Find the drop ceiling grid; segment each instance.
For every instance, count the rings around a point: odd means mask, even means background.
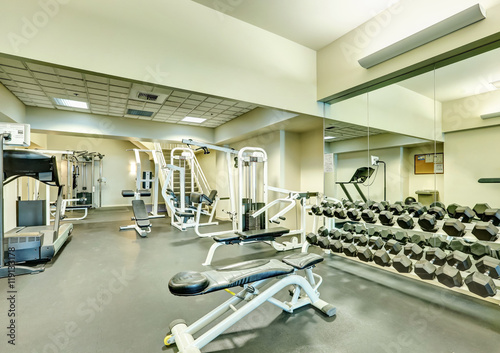
[[[84,112],[128,118],[199,126],[216,127],[256,108],[258,106],[245,102],[241,102],[172,89],[159,88],[164,92],[169,93],[167,99],[161,104],[129,98],[133,88],[154,94],[157,88],[153,85],[139,84],[92,74],[85,74],[75,71],[0,57],[0,82],[22,101],[25,105],[64,110]],[[57,106],[53,101],[53,97],[84,101],[89,104],[89,109],[82,109]],[[151,117],[127,115],[128,109],[145,110],[153,113]],[[204,118],[205,122],[198,124],[180,122],[186,116],[192,116]]]

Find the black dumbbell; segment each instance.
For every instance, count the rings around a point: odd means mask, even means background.
[[[448,255],[446,259],[447,263],[440,267],[436,271],[436,276],[439,282],[443,284],[448,287],[459,287],[463,285],[463,280],[460,271],[464,271],[470,269],[472,265],[472,261],[469,255],[459,251],[454,251]]]
[[[413,264],[411,260],[412,259],[420,260],[423,255],[423,249],[419,245],[410,243],[405,245],[404,250],[404,254],[399,254],[395,256],[392,260],[392,264],[395,269],[399,272],[408,273],[412,271]]]
[[[377,217],[372,209],[366,209],[362,211],[361,216],[362,220],[368,223],[376,223],[377,219]]]
[[[421,229],[428,232],[436,232],[438,229],[437,223],[439,215],[436,213],[427,212],[419,217],[418,223]]]
[[[445,209],[437,206],[431,206],[427,212],[428,214],[435,215],[437,220],[442,220],[445,218],[446,214],[446,213]]]
[[[350,208],[349,210],[348,208],[347,214],[348,218],[353,221],[359,221],[361,218],[361,213],[358,209],[354,208]]]
[[[336,229],[332,229],[329,233],[330,238],[334,239],[332,240],[337,240],[344,239],[347,234],[351,234],[343,229],[339,229],[335,228]]]
[[[330,218],[334,217],[334,211],[335,209],[331,207],[324,207],[323,210],[323,216]]]
[[[477,259],[481,258],[481,257],[486,255],[490,255],[491,249],[489,245],[482,242],[473,242],[470,246],[470,253]]]
[[[397,215],[398,216],[403,214],[404,212],[404,208],[401,204],[397,204],[397,203],[389,206],[389,210],[393,215]]]
[[[357,254],[357,249],[356,245],[351,242],[343,242],[340,240],[333,240],[332,242],[331,240],[329,247],[332,252],[339,253],[343,253],[347,256],[351,257],[355,257]]]
[[[471,274],[466,277],[464,281],[470,291],[480,296],[484,297],[493,296],[497,294],[497,289],[495,284],[492,279],[500,279],[500,261],[489,256],[485,256],[476,263],[475,265],[478,271]]]
[[[455,211],[458,207],[462,207],[459,204],[453,203],[447,206],[446,210],[449,216],[453,218],[455,214]]]
[[[311,211],[314,215],[318,215],[319,216],[323,214],[323,209],[322,207],[317,205],[313,205],[312,207],[311,205]]]
[[[487,203],[478,203],[473,207],[473,211],[477,214],[475,215],[481,220],[484,215],[486,210],[491,208],[490,207]]]
[[[377,203],[372,204],[370,208],[372,210],[376,213],[379,213],[383,211],[387,210],[388,206],[387,208],[386,203],[382,203],[382,202],[379,203],[375,202]]]
[[[408,207],[408,214],[402,215],[398,217],[397,222],[400,227],[404,229],[413,229],[414,225],[414,222],[413,217],[420,217],[426,210],[426,208],[422,206],[415,204]]]
[[[435,248],[440,248],[444,250],[445,249],[449,246],[450,242],[446,239],[446,237],[439,235],[435,235],[427,239],[427,243],[430,247]],[[454,249],[457,250],[459,249]]]
[[[441,208],[446,214],[446,208],[445,204],[439,201],[436,201],[430,204],[430,208],[436,207]]]
[[[385,245],[385,249],[380,249],[375,252],[373,256],[373,260],[377,265],[382,266],[390,266],[391,261],[391,257],[388,255],[391,254],[396,255],[401,252],[402,248],[402,245],[397,241],[393,239],[390,239]]]
[[[362,223],[359,223],[354,225],[354,233],[359,234],[366,234],[367,230],[367,229],[366,225]]]
[[[465,225],[462,223],[467,223],[471,222],[476,215],[474,211],[468,207],[457,206],[453,212],[453,219],[446,220],[442,228],[448,235],[456,237],[462,237],[465,233]],[[454,204],[447,206],[449,208]],[[450,213],[450,211],[447,212]]]
[[[394,238],[394,233],[392,229],[383,229],[382,231],[381,229],[380,235],[383,240],[387,241]]]
[[[334,217],[338,218],[339,219],[345,219],[347,218],[347,214],[345,209],[343,208],[335,208],[334,211]]]
[[[427,239],[424,233],[414,233],[410,238],[410,242],[417,244],[422,247],[423,247],[426,245],[427,241]]]
[[[402,230],[396,230],[398,231],[394,232],[394,236],[393,238],[397,241],[403,244],[406,244],[409,240],[410,239],[406,231]]]
[[[380,212],[378,219],[384,225],[388,226],[392,226],[394,223],[394,216],[392,212],[387,210]]]
[[[380,237],[381,233],[381,231],[375,227],[372,226],[367,228],[367,235],[370,237],[377,236],[375,237]]]
[[[425,259],[420,260],[415,263],[414,268],[414,272],[422,279],[427,280],[431,280],[435,278],[437,269],[435,265],[439,265],[440,266],[446,264],[446,253],[442,250],[438,248],[428,249],[425,255]]]
[[[307,234],[306,239],[306,241],[312,245],[318,245],[318,241],[322,238],[328,237],[329,233],[328,229],[326,227],[322,226],[320,227],[319,227],[316,233],[311,233]]]
[[[500,210],[495,209],[487,209],[483,214],[482,219],[488,219],[488,221],[477,222],[473,228],[472,232],[476,237],[477,239],[487,241],[495,241],[497,237],[499,231],[497,227],[500,223]]]
[[[351,222],[346,222],[347,223],[344,223],[342,228],[344,228],[342,229],[348,232],[354,232],[354,224],[350,223]]]
[[[461,238],[457,238],[459,239],[454,239],[450,241],[448,248],[453,251],[457,250],[465,253],[469,253],[470,251],[470,244],[463,239]]]
[[[343,205],[345,209],[356,208],[356,205],[352,202],[348,200],[344,200]]]
[[[357,257],[361,260],[365,262],[368,262],[373,260],[373,254],[372,249],[378,250],[383,248],[385,244],[383,240],[379,237],[371,237],[369,240],[368,246],[364,246],[359,248],[357,253]]]

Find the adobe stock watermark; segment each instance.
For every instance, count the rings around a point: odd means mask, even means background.
[[[220,19],[223,20],[225,19],[225,15],[232,12],[243,3],[243,0],[215,0],[212,5],[215,10],[217,10],[217,14]]]
[[[383,29],[387,28],[395,15],[400,14],[403,10],[403,8],[398,0],[389,0],[386,8],[388,9],[378,14],[374,12],[371,14],[373,18],[356,29],[354,37],[351,42],[343,41],[340,43],[340,47],[345,59],[349,62],[357,60],[363,49],[369,46],[373,39],[381,34]]]
[[[136,277],[124,268],[120,271],[114,270],[111,271],[112,279],[104,286],[100,287],[96,294],[77,305],[75,311],[75,321],[68,321],[61,325],[59,330],[47,335],[49,341],[43,345],[39,343],[37,348],[32,349],[30,353],[51,353],[68,352],[68,349],[70,341],[81,334],[85,326],[91,324],[100,313],[104,312],[115,296],[123,292]]]
[[[20,47],[29,43],[30,40],[36,37],[40,30],[44,28],[49,24],[50,20],[58,15],[62,6],[67,4],[72,0],[39,0],[38,3],[40,10],[28,17],[25,16],[21,18],[21,25],[18,32],[8,32],[7,37],[12,47],[17,54],[20,50]]]

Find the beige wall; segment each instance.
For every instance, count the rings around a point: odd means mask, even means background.
[[[25,117],[26,113],[24,104],[15,96],[4,86],[0,82],[0,121],[10,122],[25,123]]]
[[[487,18],[466,28],[462,29],[369,69],[365,69],[358,64],[357,60],[431,25],[445,18],[437,5],[435,11],[427,11],[427,7],[422,5],[422,1],[402,0],[392,7],[382,12],[373,19],[369,21],[335,41],[318,52],[317,68],[318,86],[318,100],[334,95],[369,82],[373,82],[398,71],[422,63],[427,60],[441,55],[448,56],[451,51],[477,41],[488,36],[498,34],[498,23],[500,19],[500,7],[497,1],[492,1],[485,4],[487,12]],[[478,2],[477,1],[457,0],[453,5],[449,4],[446,10],[448,14],[456,13]]]
[[[500,184],[482,184],[478,183],[478,178],[496,178],[500,177],[500,163],[497,157],[498,147],[498,136],[500,136],[500,126],[491,127],[450,133],[445,134],[444,154],[445,153],[444,179],[445,203],[456,203],[472,207],[477,203],[487,202],[491,207],[500,207]]]

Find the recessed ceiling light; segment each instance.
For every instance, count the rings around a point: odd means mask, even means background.
[[[181,120],[181,121],[185,122],[200,123],[204,122],[207,119],[196,117],[192,117],[186,116],[186,117]]]
[[[67,99],[59,98],[53,98],[54,101],[56,105],[64,106],[68,107],[84,109],[88,109],[88,104],[87,102],[71,100]]]
[[[334,139],[337,137],[333,136],[326,136],[325,135],[324,140],[329,140]]]

